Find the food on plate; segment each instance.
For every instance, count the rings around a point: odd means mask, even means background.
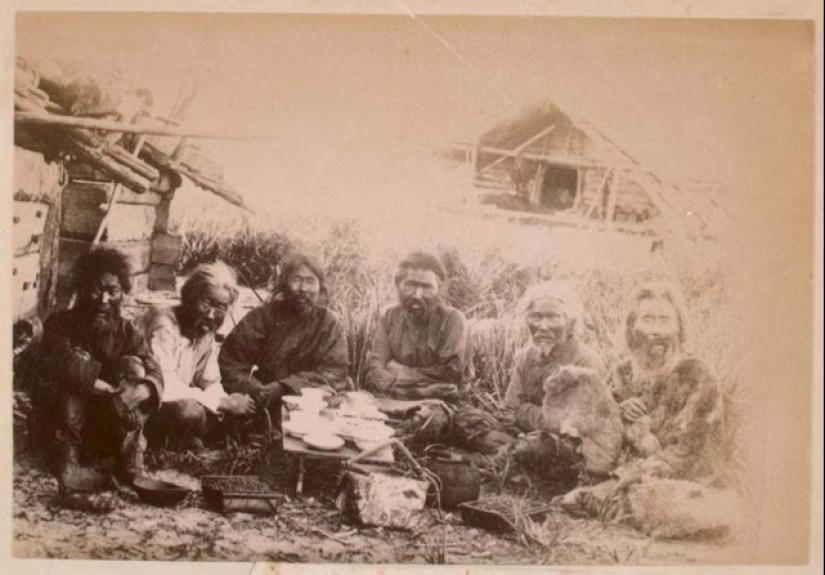
[[[338,414],[342,417],[356,418],[382,421],[388,419],[388,417],[374,406],[370,405],[355,408],[350,405],[345,403],[341,407]]]
[[[354,441],[358,439],[368,441],[382,441],[390,438],[394,434],[394,430],[382,422],[347,418],[340,418],[336,420],[336,427],[339,435],[347,439]]]

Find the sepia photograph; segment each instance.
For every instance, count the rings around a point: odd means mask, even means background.
[[[8,474],[12,558],[29,559],[390,565],[563,566],[808,565],[812,556],[812,519],[823,494],[814,491],[814,416],[823,381],[814,379],[815,239],[822,211],[815,154],[821,107],[814,19],[611,18],[418,12],[400,0],[373,14],[137,11],[20,11],[13,13],[13,114],[7,177],[11,345],[7,391],[12,408]]]

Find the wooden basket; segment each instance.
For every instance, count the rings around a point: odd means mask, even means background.
[[[202,489],[205,502],[209,507],[225,513],[232,512],[240,512],[270,514],[276,513],[282,499],[282,495],[275,493],[257,476],[238,476],[215,475],[201,477]],[[251,488],[252,484],[256,488]]]

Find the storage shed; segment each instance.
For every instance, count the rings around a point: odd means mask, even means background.
[[[645,166],[596,126],[584,118],[573,116],[550,100],[526,108],[481,134],[476,142],[463,148],[473,171],[475,186],[486,191],[485,201],[505,208],[552,215],[569,224],[647,234],[675,233],[686,237],[713,237],[722,226],[733,221],[715,199],[723,190],[698,180],[687,185],[670,182]]]
[[[133,86],[119,74],[61,61],[33,62],[18,57],[15,82],[14,185],[12,300],[16,352],[31,339],[39,324],[52,311],[69,306],[72,293],[71,276],[75,260],[95,245],[114,247],[127,254],[132,268],[133,295],[152,290],[174,290],[176,270],[181,254],[181,238],[169,233],[169,215],[175,192],[185,178],[237,206],[247,209],[241,196],[224,182],[221,167],[200,147],[181,135],[180,124],[184,121],[195,93],[193,87],[184,85],[172,111],[162,118],[153,112],[151,92]]]

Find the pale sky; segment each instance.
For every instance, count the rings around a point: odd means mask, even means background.
[[[723,180],[746,189],[765,184],[765,173],[798,173],[812,162],[812,26],[796,22],[570,19],[538,18],[372,16],[139,14],[27,14],[18,17],[18,52],[81,58],[117,65],[138,84],[153,89],[157,111],[167,111],[184,78],[192,74],[203,82],[192,115],[193,123],[213,129],[272,133],[272,141],[247,144],[227,141],[216,146],[227,167],[227,178],[256,205],[304,199],[320,205],[348,201],[356,208],[365,201],[380,201],[408,195],[405,186],[428,187],[427,180],[414,182],[418,167],[439,144],[472,140],[496,122],[548,97],[599,124],[645,163],[667,175]]]

